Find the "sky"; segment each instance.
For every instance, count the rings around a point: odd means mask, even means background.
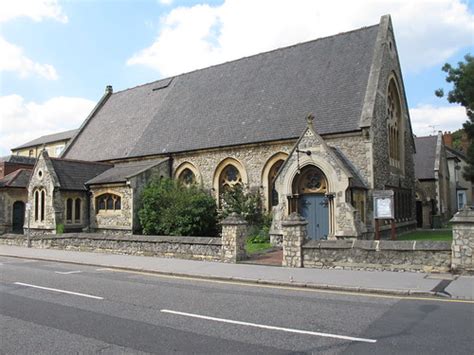
[[[381,15],[390,14],[392,18],[413,130],[418,137],[440,131],[453,131],[461,128],[466,116],[464,108],[433,95],[437,88],[451,89],[441,68],[445,62],[455,64],[462,60],[466,53],[474,54],[474,0],[330,0],[223,0],[217,1],[181,0],[2,0],[0,4],[0,156],[10,155],[10,149],[43,135],[79,127],[104,93],[106,85],[112,85],[115,92],[166,77],[282,47],[379,23]]]

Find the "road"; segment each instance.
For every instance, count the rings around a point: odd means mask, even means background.
[[[406,353],[429,354],[471,354],[474,347],[474,303],[441,299],[405,298],[266,286],[162,276],[69,264],[0,257],[0,354],[47,354],[92,353],[107,354],[180,353],[264,353],[385,354]]]

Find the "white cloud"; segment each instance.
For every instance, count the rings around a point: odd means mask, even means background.
[[[10,21],[16,18],[23,17],[29,18],[37,22],[49,18],[64,23],[68,21],[67,16],[63,13],[61,8],[58,4],[57,0],[16,0],[14,1],[6,1],[0,2],[0,23]],[[9,42],[0,35],[0,72],[5,71],[10,71],[17,72],[21,78],[25,78],[32,74],[34,74],[49,80],[54,80],[58,79],[58,75],[53,65],[37,63],[23,53],[23,49]]]
[[[55,80],[59,78],[55,69],[52,65],[36,63],[24,55],[21,48],[8,42],[0,36],[0,53],[3,53],[0,57],[0,71],[10,71],[17,72],[21,78],[25,78],[32,73],[49,80]]]
[[[68,19],[59,5],[57,0],[16,0],[12,1],[2,1],[0,7],[0,22],[4,22],[20,17],[27,17],[37,22],[42,20],[45,18],[51,18],[61,22],[66,23]]]
[[[456,105],[444,106],[421,105],[421,104],[416,107],[410,109],[410,114],[413,132],[418,136],[423,136],[432,135],[440,130],[445,131],[454,131],[462,128],[463,123],[467,121],[467,115],[464,107]]]
[[[82,98],[74,97],[55,97],[41,103],[32,102],[28,102],[22,97],[18,95],[10,95],[6,96],[0,96],[0,156],[6,155],[10,154],[10,149],[43,135],[54,133],[64,130],[78,128],[96,104],[96,102]]]
[[[377,23],[382,15],[391,13],[402,63],[405,70],[415,71],[434,65],[438,65],[460,49],[473,44],[474,16],[462,0],[389,0],[385,1],[373,0],[364,1],[336,0],[325,2],[310,0],[279,1],[275,0],[226,0],[220,6],[198,5],[187,7],[177,7],[161,19],[161,28],[155,41],[148,47],[135,54],[126,62],[130,65],[144,65],[155,69],[165,76],[169,76],[267,50]]]

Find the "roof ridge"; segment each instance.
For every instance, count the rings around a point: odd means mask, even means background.
[[[64,158],[50,157],[51,160],[58,161],[74,162],[84,164],[89,164],[109,166],[114,166],[114,164],[112,163],[104,162],[88,161],[84,160],[72,159]]]
[[[132,90],[137,88],[142,87],[156,83],[160,81],[168,79],[172,79],[193,73],[206,70],[224,65],[231,63],[240,61],[256,57],[263,55],[292,48],[311,43],[329,39],[340,36],[345,35],[352,33],[357,32],[379,26],[379,23],[369,26],[365,26],[355,29],[343,32],[340,32],[329,36],[321,37],[303,42],[299,42],[288,46],[280,47],[263,52],[258,53],[246,56],[216,64],[202,68],[197,69],[182,73],[172,76],[165,77],[146,83],[114,92],[112,95]]]

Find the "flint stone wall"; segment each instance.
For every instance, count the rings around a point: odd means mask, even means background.
[[[474,209],[465,208],[457,213],[456,214],[451,221],[453,225],[452,259],[452,267],[453,271],[460,272],[474,273],[474,260],[472,255],[474,247]]]
[[[316,241],[312,240],[305,243],[302,248],[303,262],[303,267],[310,268],[320,268],[377,270],[423,272],[450,272],[451,260],[451,243],[442,241],[370,241],[360,240]]]
[[[198,260],[221,261],[221,249],[222,245],[221,238],[199,237],[146,236],[116,236],[88,233],[70,233],[61,235],[45,235],[41,237],[31,237],[31,246],[35,248],[46,249],[56,249],[129,255],[152,256]],[[0,237],[0,244],[27,247],[27,237],[22,235],[7,234]]]

